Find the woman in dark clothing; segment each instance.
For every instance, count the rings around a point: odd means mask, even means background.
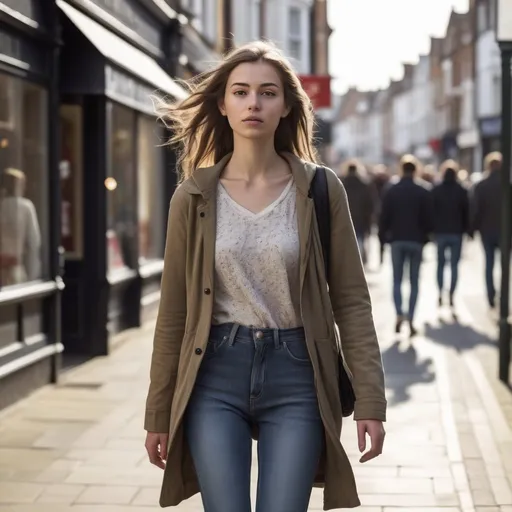
[[[443,305],[444,275],[447,249],[450,254],[451,282],[449,292],[450,306],[453,306],[453,299],[458,279],[458,267],[461,255],[463,236],[469,229],[469,205],[468,192],[459,182],[457,178],[459,167],[456,161],[448,160],[440,166],[443,177],[442,182],[435,186],[432,192],[434,211],[434,233],[438,251],[438,257],[437,278],[439,294],[438,304]]]

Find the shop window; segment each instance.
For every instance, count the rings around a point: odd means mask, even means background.
[[[43,88],[22,79],[0,73],[0,287],[17,285],[48,277],[48,192],[47,93]]]
[[[302,12],[300,8],[294,7],[290,7],[289,12],[288,43],[290,56],[294,59],[300,62],[302,59],[302,42],[303,38],[302,29]]]
[[[110,104],[111,124],[109,160],[109,172],[104,184],[107,190],[107,246],[108,266],[109,272],[125,268],[136,268],[136,262],[133,257],[137,231],[136,224],[137,216],[136,209],[137,205],[136,196],[136,162],[135,158],[136,146],[135,130],[136,126],[136,115],[134,111],[116,104]]]
[[[163,140],[163,134],[161,128],[154,118],[140,115],[138,123],[138,220],[139,255],[140,264],[150,260],[163,259],[163,246],[164,232],[163,223],[162,186],[163,150],[162,146]]]
[[[83,152],[82,145],[82,107],[78,105],[61,105],[59,112],[60,116],[61,134],[60,144],[61,156],[59,164],[61,191],[61,245],[65,248],[66,258],[83,258],[83,224],[82,201],[83,182],[82,173]]]

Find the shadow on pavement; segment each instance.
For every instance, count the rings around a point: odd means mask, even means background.
[[[496,347],[496,341],[489,337],[481,333],[476,331],[470,326],[457,323],[458,322],[448,323],[440,320],[440,325],[434,327],[427,323],[425,325],[425,337],[437,343],[445,346],[454,348],[459,352],[473,349],[478,346],[491,346]]]
[[[395,405],[411,400],[410,387],[417,384],[432,383],[435,378],[435,372],[431,369],[432,362],[431,358],[419,360],[418,353],[412,344],[409,344],[405,350],[400,350],[400,342],[398,341],[382,352],[382,357],[386,375],[386,387],[393,392],[391,395],[387,392],[389,405]]]

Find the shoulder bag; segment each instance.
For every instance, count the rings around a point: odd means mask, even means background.
[[[317,166],[315,175],[311,183],[310,192],[310,197],[313,197],[318,228],[321,241],[325,272],[327,283],[329,282],[330,266],[330,255],[331,223],[329,193],[325,167]],[[353,412],[356,398],[351,380],[344,365],[340,342],[338,340],[337,345],[339,376],[339,391],[342,413],[344,417],[350,416]]]

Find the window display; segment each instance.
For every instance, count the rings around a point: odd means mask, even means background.
[[[137,206],[137,200],[135,192],[136,178],[136,141],[135,137],[136,119],[135,111],[116,104],[110,104],[111,118],[110,157],[109,174],[104,183],[107,190],[107,235],[108,267],[110,271],[125,268],[135,268],[137,263],[133,259],[133,245],[136,236]]]
[[[140,263],[150,260],[163,259],[163,226],[162,181],[163,151],[162,145],[163,137],[161,127],[157,124],[156,119],[145,116],[140,116],[138,126],[138,222],[139,244],[139,259]]]
[[[49,238],[48,233],[48,207],[49,195],[48,191],[47,94],[43,88],[16,77],[0,74],[0,287],[22,284],[46,277],[48,266],[47,242]]]

